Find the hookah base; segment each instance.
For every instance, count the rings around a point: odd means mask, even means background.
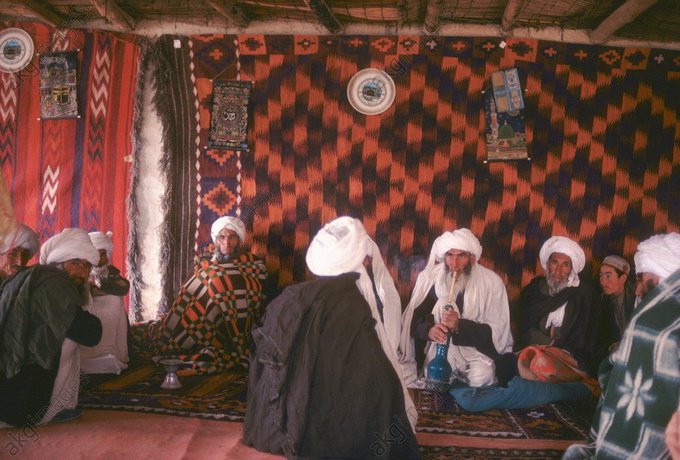
[[[447,393],[451,387],[451,383],[446,382],[438,380],[429,379],[425,379],[425,389],[428,391],[443,393]]]

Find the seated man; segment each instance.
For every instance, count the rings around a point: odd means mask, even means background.
[[[534,278],[522,291],[519,297],[521,344],[526,347],[518,357],[521,375],[556,382],[562,381],[587,380],[596,387],[596,383],[588,380],[587,371],[593,372],[596,364],[593,359],[595,331],[595,321],[592,314],[592,295],[590,287],[578,276],[585,266],[585,254],[578,244],[566,237],[556,236],[546,240],[539,253],[540,262],[547,275]],[[533,359],[540,354],[541,359]]]
[[[111,233],[92,232],[89,235],[95,248],[99,251],[99,260],[97,265],[93,267],[90,274],[89,285],[91,297],[91,302],[86,305],[86,310],[99,318],[102,323],[103,332],[101,340],[96,347],[80,347],[80,362],[82,372],[86,374],[105,373],[119,374],[121,370],[126,368],[129,361],[127,340],[128,330],[128,322],[122,296],[126,295],[129,289],[129,282],[119,275],[120,271],[109,263],[113,247]]]
[[[575,445],[566,450],[563,460],[599,458],[618,459],[658,459],[670,457],[664,434],[673,416],[680,408],[680,363],[678,356],[680,345],[680,234],[670,233],[662,235],[655,235],[639,244],[634,258],[638,279],[636,291],[642,300],[635,310],[618,348],[600,368],[600,381],[603,386],[603,393],[593,421],[590,434],[593,441],[590,445]]]
[[[80,379],[79,368],[78,343],[90,346],[96,345],[101,337],[101,323],[97,318],[83,310],[84,290],[91,266],[98,262],[98,254],[85,231],[69,228],[51,238],[41,247],[40,264],[21,270],[0,287],[0,399],[0,420],[15,426],[44,423],[54,418],[64,420],[75,416]]]
[[[28,262],[37,252],[39,248],[39,243],[37,234],[27,226],[22,224],[18,224],[14,232],[9,234],[0,248],[0,283],[21,269],[25,267]]]
[[[629,281],[630,266],[626,260],[616,255],[608,255],[602,262],[599,272],[599,281],[602,291],[599,304],[598,327],[596,350],[596,361],[599,362],[618,347],[619,341],[632,315],[636,300],[634,288]]]
[[[311,243],[306,256],[308,269],[320,278],[289,287],[268,306],[263,326],[254,330],[255,352],[250,374],[243,442],[262,451],[283,454],[291,458],[420,458],[414,432],[417,413],[401,381],[399,366],[388,334],[387,317],[393,315],[398,305],[379,293],[389,283],[380,254],[360,222],[350,217],[341,217],[323,226]],[[365,268],[370,265],[373,269],[376,286]]]
[[[444,343],[450,334],[451,344],[448,349],[448,359],[456,377],[472,387],[488,386],[498,382],[497,371],[501,373],[500,378],[504,384],[514,373],[514,359],[510,359],[510,365],[505,365],[503,355],[509,353],[511,358],[513,342],[510,328],[508,300],[504,284],[498,275],[478,263],[482,248],[477,238],[467,229],[459,229],[452,232],[446,232],[436,239],[433,245],[427,266],[418,276],[409,304],[404,314],[404,327],[402,333],[403,366],[407,384],[413,384],[417,377],[413,343],[411,336],[422,341]],[[435,354],[435,344],[427,344],[424,369]],[[444,309],[449,304],[453,309]]]
[[[245,224],[236,217],[227,216],[217,219],[212,225],[211,234],[216,247],[211,263],[203,263],[197,268],[196,273],[184,283],[168,312],[147,326],[154,352],[159,356],[178,358],[192,367],[182,373],[217,373],[236,367],[247,368],[251,341],[250,331],[262,313],[262,304],[265,298],[263,286],[268,275],[264,261],[244,249]]]

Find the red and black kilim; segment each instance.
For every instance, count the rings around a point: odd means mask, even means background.
[[[502,48],[500,38],[389,36],[196,36],[195,80],[207,82],[221,71],[220,78],[236,78],[238,65],[242,79],[254,81],[249,137],[250,152],[241,153],[242,169],[223,169],[223,183],[246,204],[264,196],[252,219],[253,251],[265,255],[270,273],[283,286],[307,278],[304,255],[310,239],[325,222],[344,213],[360,218],[380,247],[405,299],[419,270],[424,265],[432,242],[442,231],[466,226],[480,237],[484,250],[481,263],[496,270],[506,281],[511,298],[539,271],[538,250],[550,235],[566,235],[583,244],[592,270],[605,255],[618,252],[631,260],[637,243],[653,234],[680,230],[680,132],[677,128],[680,103],[680,51],[578,45],[510,38]],[[483,95],[493,71],[513,67],[519,70],[526,106],[526,127],[531,161],[485,164]],[[384,68],[396,83],[396,103],[382,115],[366,116],[355,112],[345,96],[348,82],[358,70],[368,67]],[[200,101],[210,96],[211,84],[197,85]],[[209,112],[199,109],[201,127],[208,124]],[[209,240],[208,231],[199,231],[199,247]],[[229,185],[235,170],[243,175],[237,184]],[[195,241],[176,240],[189,249]],[[193,154],[186,148],[181,161]],[[208,143],[201,129],[201,145]]]

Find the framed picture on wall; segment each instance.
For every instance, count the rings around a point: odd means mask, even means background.
[[[250,97],[252,92],[252,82],[235,80],[221,81],[215,80],[213,84],[212,99],[212,107],[208,140],[208,148],[214,149],[243,150],[248,150],[247,137],[248,118]]]
[[[40,119],[74,118],[78,117],[77,92],[77,55],[75,51],[40,54],[39,59],[39,81],[40,103]]]

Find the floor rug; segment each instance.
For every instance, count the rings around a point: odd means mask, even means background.
[[[452,398],[441,399],[433,392],[414,390],[412,394],[419,416],[417,437],[424,459],[464,458],[469,459],[545,459],[560,458],[562,452],[571,444],[586,439],[594,408],[594,401],[588,401],[566,404],[559,403],[539,406],[529,409],[507,410],[491,410],[481,413],[469,413],[460,408]],[[243,372],[206,376],[180,376],[182,387],[176,390],[160,389],[165,373],[161,366],[149,363],[132,365],[119,376],[95,375],[84,376],[79,404],[81,408],[131,411],[183,416],[222,421],[241,422],[245,414],[246,402],[247,375]]]
[[[190,376],[180,377],[181,389],[167,390],[160,387],[165,377],[165,370],[159,365],[148,363],[130,367],[117,376],[107,375],[86,375],[81,378],[80,408],[134,411],[193,417],[213,420],[234,421],[242,422],[245,414],[246,400],[247,375],[244,371],[208,376]]]

